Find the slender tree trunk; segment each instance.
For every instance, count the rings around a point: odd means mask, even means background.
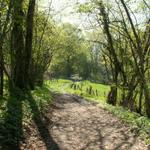
[[[4,68],[4,64],[3,53],[2,46],[0,46],[0,96],[3,96],[3,90],[4,86],[3,88],[4,84],[4,77],[3,79],[4,75],[3,68]]]
[[[101,15],[103,19],[103,23],[104,33],[106,34],[107,38],[108,46],[108,50],[112,58],[113,63],[114,67],[114,74],[113,81],[115,85],[114,87],[114,84],[111,88],[111,90],[108,96],[108,98],[107,102],[111,104],[115,105],[117,100],[117,91],[118,81],[118,77],[119,73],[123,73],[122,74],[124,78],[124,82],[126,82],[126,79],[125,74],[122,67],[120,62],[118,58],[114,47],[113,40],[112,36],[110,32],[109,21],[108,15],[105,10],[105,7],[102,1],[99,4],[100,15]]]
[[[23,0],[14,0],[13,5],[13,15],[12,13],[13,21],[12,38],[12,48],[11,48],[13,52],[14,56],[12,58],[14,63],[11,65],[13,65],[12,68],[13,69],[12,72],[13,73],[12,75],[15,86],[21,89],[24,89],[25,82],[24,73],[24,46],[23,29],[24,20],[23,5]]]
[[[143,92],[143,87],[141,85],[140,90],[140,95],[139,100],[138,113],[142,115],[142,104]]]
[[[0,94],[1,92],[0,96],[1,95],[3,96],[4,76],[4,72],[10,81],[11,80],[9,75],[5,67],[4,60],[3,47],[5,40],[7,32],[6,34],[6,32],[8,28],[8,25],[10,20],[10,16],[12,8],[13,3],[14,2],[10,1],[8,7],[7,13],[6,14],[6,18],[4,22],[4,24],[2,24],[1,19],[1,15],[2,15],[0,12],[0,34],[1,32],[0,39]]]
[[[30,70],[33,68],[30,68],[32,56],[32,47],[33,31],[34,16],[35,6],[35,1],[37,0],[30,0],[29,3],[28,11],[27,15],[26,26],[26,39],[25,52],[24,56],[25,54],[25,62],[24,73],[26,80],[25,87],[28,88],[29,88],[30,84]],[[32,89],[34,88],[32,87],[31,87]]]
[[[131,26],[131,30],[132,29],[135,40],[135,43],[131,43],[134,45],[134,50],[137,54],[139,59],[139,64],[138,61],[138,60],[134,60],[138,62],[135,62],[139,65],[135,66],[137,67],[137,73],[140,83],[141,86],[143,86],[143,91],[145,98],[145,104],[147,116],[150,117],[150,94],[148,86],[148,83],[146,82],[145,73],[145,66],[144,66],[146,54],[145,51],[147,52],[149,46],[147,47],[148,46],[144,47],[142,44],[142,40],[141,40],[139,35],[138,35],[135,27],[131,17],[128,9],[124,1],[125,0],[121,0],[122,5],[127,15],[129,22]],[[147,25],[148,29],[145,29],[149,31],[149,25],[148,27]],[[148,36],[149,38],[149,33]],[[149,42],[149,40],[147,41]],[[147,44],[149,45],[149,43]]]
[[[143,87],[145,99],[145,104],[147,116],[150,118],[150,95],[149,91],[148,86],[145,79],[143,79]]]
[[[2,45],[4,45],[2,43],[3,42],[3,39],[0,40],[0,96],[3,96],[3,48]],[[1,23],[1,20],[0,20],[0,35],[2,33],[2,23]],[[1,13],[0,13],[0,19],[1,19]],[[2,36],[2,35],[1,36]],[[2,38],[2,37],[1,37]]]

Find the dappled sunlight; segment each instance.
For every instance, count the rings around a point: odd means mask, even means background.
[[[104,150],[150,150],[150,0],[0,0],[0,150]]]
[[[148,149],[142,144],[144,144],[135,134],[130,131],[130,126],[120,120],[107,111],[102,109],[98,106],[97,107],[97,103],[91,103],[86,101],[80,97],[70,95],[66,94],[56,94],[54,97],[54,106],[55,104],[52,120],[54,123],[54,125],[51,130],[54,138],[56,140],[60,147],[60,149],[68,149],[72,150],[85,149],[93,149],[97,150],[102,149],[128,149],[126,148],[133,149]]]

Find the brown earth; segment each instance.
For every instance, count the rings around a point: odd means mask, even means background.
[[[88,102],[77,96],[70,95],[66,94],[55,94],[54,97],[54,103],[50,108],[46,115],[34,120],[35,123],[31,123],[31,127],[26,129],[26,139],[24,144],[22,144],[21,149],[28,150],[146,150],[150,149],[144,143],[136,134],[131,132],[131,125],[128,125],[107,111],[99,107],[96,103],[92,103]]]

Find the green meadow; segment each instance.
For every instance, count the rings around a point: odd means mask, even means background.
[[[53,91],[64,93],[76,94],[77,95],[82,96],[86,98],[91,98],[89,99],[97,100],[106,101],[107,96],[110,89],[110,87],[109,85],[105,85],[96,83],[93,83],[89,81],[85,81],[75,82],[69,80],[59,79],[57,80],[47,81],[45,82],[48,87]]]

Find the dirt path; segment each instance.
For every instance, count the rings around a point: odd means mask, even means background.
[[[44,123],[49,133],[43,134],[48,138],[43,140],[40,136],[40,133],[33,128],[34,132],[32,131],[33,134],[28,138],[27,145],[21,149],[36,150],[47,150],[45,149],[52,150],[146,150],[150,149],[137,137],[130,131],[130,126],[125,124],[116,117],[111,114],[105,110],[104,110],[95,104],[94,103],[90,103],[78,97],[70,95],[65,94],[63,95],[54,95],[54,100],[53,109],[48,112],[44,120]]]

